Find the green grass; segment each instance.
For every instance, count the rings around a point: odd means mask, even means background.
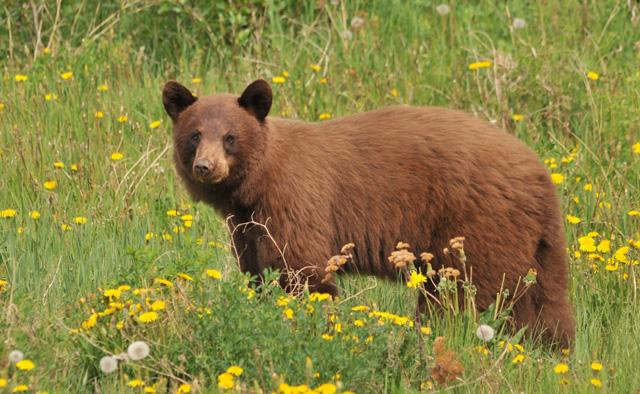
[[[206,393],[217,390],[218,375],[234,364],[245,370],[235,381],[237,391],[276,391],[282,382],[316,387],[325,382],[358,392],[401,392],[451,388],[457,391],[596,392],[590,380],[598,377],[607,392],[633,392],[640,388],[638,272],[640,217],[628,213],[640,209],[640,145],[640,119],[639,22],[624,1],[509,1],[458,1],[447,17],[436,14],[437,2],[383,1],[339,3],[274,1],[264,6],[247,1],[214,9],[205,2],[179,6],[165,1],[133,3],[129,8],[104,2],[96,11],[84,1],[64,5],[56,22],[56,5],[44,3],[35,11],[12,2],[1,10],[3,64],[0,98],[0,210],[15,209],[16,216],[0,219],[0,294],[0,379],[8,379],[7,391],[20,384],[51,392],[142,391],[125,385],[138,377],[161,392],[175,392],[183,382]],[[566,224],[571,268],[571,297],[577,320],[576,346],[566,355],[524,338],[524,363],[511,362],[520,350],[504,351],[498,341],[511,339],[509,330],[500,330],[483,355],[475,332],[478,321],[502,327],[487,314],[462,313],[431,317],[429,336],[403,324],[377,324],[378,317],[350,310],[356,304],[403,316],[412,316],[416,292],[403,285],[364,277],[345,277],[339,282],[343,297],[335,302],[294,299],[285,307],[276,304],[284,292],[269,285],[251,297],[228,249],[225,223],[207,205],[192,204],[173,171],[170,122],[160,102],[163,82],[176,78],[201,95],[222,91],[239,92],[251,81],[290,73],[283,84],[274,84],[274,115],[317,121],[322,112],[336,117],[393,104],[438,105],[462,109],[497,123],[529,144],[564,181],[558,187],[565,213],[581,218],[580,224]],[[81,329],[83,321],[106,307],[102,291],[124,284],[132,287],[120,296],[149,310],[144,296],[133,295],[133,288],[157,288],[148,301],[165,300],[156,322],[141,325],[122,310],[100,318],[94,327]],[[464,367],[464,374],[447,386],[432,379],[434,337],[443,336]],[[122,364],[116,374],[104,375],[97,366],[101,356],[123,352],[132,340],[145,340],[151,347],[150,358]],[[596,230],[595,245],[608,238],[611,251],[581,252],[578,239]],[[37,365],[31,372],[17,370],[6,358],[17,348]],[[181,218],[166,215],[172,208],[193,215],[193,226],[180,233]],[[347,39],[345,33],[356,14],[364,19],[364,27]],[[490,59],[491,67],[469,71],[469,63]],[[613,253],[628,245],[627,262],[616,261]],[[204,270],[214,268],[223,272],[220,281],[208,277]],[[525,29],[510,28],[515,16],[526,19]],[[553,367],[562,361],[570,367],[565,375],[556,374]],[[154,284],[154,278],[167,278],[174,287]],[[45,190],[43,181],[56,180],[56,190]],[[602,371],[591,371],[592,361],[603,363]],[[116,21],[97,31],[92,28],[104,21]],[[109,159],[114,152],[124,153],[120,162]],[[32,209],[42,213],[37,221],[28,216]],[[73,222],[77,216],[87,217],[85,225]],[[597,81],[587,78],[589,70],[599,74]],[[178,278],[178,272],[190,275],[194,281]],[[29,77],[25,82],[14,80],[19,73]],[[61,74],[70,70],[73,78],[63,80]],[[148,127],[155,120],[163,121],[157,129]],[[357,318],[365,321],[363,328],[353,325]],[[282,314],[290,306],[293,320]],[[146,242],[146,233],[158,234]],[[50,42],[51,54],[42,50]]]

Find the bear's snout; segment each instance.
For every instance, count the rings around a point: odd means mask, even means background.
[[[193,165],[193,172],[195,177],[202,180],[210,178],[213,173],[214,167],[213,163],[206,159],[200,159],[195,161]]]

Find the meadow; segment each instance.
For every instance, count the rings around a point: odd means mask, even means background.
[[[640,386],[639,262],[640,258],[640,6],[634,1],[607,0],[525,1],[460,0],[443,6],[440,1],[247,0],[227,2],[149,0],[53,2],[8,0],[0,9],[0,236],[0,392],[224,392],[339,393],[447,391],[462,392],[638,392]],[[221,92],[238,92],[258,77],[270,81],[275,95],[271,115],[318,121],[394,104],[445,106],[465,110],[500,126],[532,146],[547,166],[564,208],[571,279],[571,298],[577,321],[577,339],[572,349],[556,349],[508,329],[508,317],[497,308],[481,313],[453,308],[424,318],[419,328],[413,321],[417,292],[399,277],[397,283],[366,277],[344,276],[339,281],[341,297],[333,300],[319,293],[291,297],[268,280],[261,289],[250,289],[231,252],[224,221],[210,207],[191,202],[173,169],[171,123],[161,104],[162,85],[176,78],[199,95]],[[494,329],[492,338],[480,338],[476,332],[481,323]]]

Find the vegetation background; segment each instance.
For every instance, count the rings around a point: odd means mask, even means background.
[[[640,6],[632,0],[496,1],[328,1],[171,1],[165,0],[79,1],[7,0],[0,7],[0,168],[0,391],[97,392],[193,392],[197,391],[282,392],[410,392],[440,390],[491,392],[635,392],[640,389],[638,266],[640,242]],[[548,165],[567,215],[572,298],[577,319],[577,340],[572,350],[555,350],[505,329],[504,316],[494,311],[478,314],[453,310],[429,317],[418,331],[412,321],[416,289],[367,277],[344,277],[340,283],[342,298],[334,302],[316,294],[292,299],[269,284],[259,292],[248,289],[228,247],[224,222],[207,206],[192,204],[172,171],[171,125],[160,103],[163,82],[176,78],[200,95],[223,91],[238,92],[259,76],[272,82],[275,97],[272,114],[315,122],[392,104],[437,105],[462,109],[500,125],[535,149]],[[146,342],[151,354],[139,360],[124,356],[131,341]],[[479,323],[493,326],[496,335],[486,343],[475,334]],[[114,373],[99,362],[113,354],[106,362],[120,361]],[[437,336],[444,337],[445,348],[433,344]]]

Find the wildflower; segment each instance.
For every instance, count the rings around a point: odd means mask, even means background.
[[[492,62],[488,60],[483,61],[477,62],[476,62],[469,64],[468,68],[470,69],[468,70],[475,70],[484,68],[488,68],[491,66]]]
[[[554,366],[554,372],[557,374],[565,374],[569,371],[569,367],[567,364],[563,363],[559,363]]]
[[[242,375],[243,374],[243,370],[240,366],[234,365],[230,367],[229,367],[226,372],[235,376],[236,377],[238,377]]]
[[[109,301],[118,300],[121,294],[121,291],[117,289],[108,289],[103,292],[103,295],[109,299]]]
[[[150,311],[152,312],[147,312],[143,313],[138,316],[138,320],[142,323],[149,323],[154,321],[158,319],[158,313],[154,311]]]
[[[393,97],[398,97],[399,93],[399,92],[396,88],[392,88],[390,92],[390,95]]]
[[[591,363],[591,369],[595,371],[601,371],[603,368],[602,364],[599,362],[597,362],[595,361]]]
[[[559,384],[564,385],[569,385],[570,381],[564,378],[563,378],[559,380]]]
[[[412,288],[418,288],[419,285],[426,282],[427,277],[418,272],[414,271],[412,271],[410,275],[409,281],[407,283],[407,287]]]
[[[121,153],[119,152],[115,152],[111,154],[110,159],[115,162],[118,161],[122,160],[124,157],[125,156]]]
[[[624,263],[629,263],[629,262],[626,256],[629,250],[629,246],[623,246],[625,247],[621,247],[615,252],[613,257],[616,261]]]
[[[272,82],[274,83],[281,84],[285,82],[287,80],[284,77],[280,76],[275,76],[272,78]]]
[[[525,359],[525,355],[521,354],[517,354],[512,360],[513,365],[514,364],[518,364],[522,363]]]
[[[184,393],[189,393],[191,392],[191,388],[190,384],[184,383],[185,384],[181,384],[178,388],[177,393],[181,394]]]
[[[331,383],[326,383],[316,387],[313,391],[318,393],[321,394],[335,394],[337,391],[337,386]]]
[[[145,386],[143,390],[144,393],[155,393],[158,391],[152,386]]]
[[[421,333],[425,335],[430,335],[432,332],[431,328],[428,326],[422,326],[420,329]]]
[[[631,210],[626,213],[630,216],[640,216],[640,211],[638,210]]]
[[[52,180],[48,180],[43,183],[44,188],[48,190],[52,190],[56,189],[57,185],[57,182]]]
[[[137,361],[142,359],[148,356],[150,352],[149,346],[143,341],[134,341],[128,346],[127,350],[127,354],[131,360]]]
[[[221,279],[221,273],[219,270],[215,269],[207,269],[206,272],[206,274],[210,277],[214,279]]]
[[[235,376],[230,373],[226,372],[221,374],[217,377],[218,384],[218,388],[225,389],[232,389],[235,383]]]
[[[348,41],[352,39],[353,39],[353,33],[349,30],[344,30],[341,35],[343,39]]]
[[[322,120],[330,119],[332,117],[330,113],[322,113],[319,115],[319,119]]]
[[[78,216],[73,219],[73,221],[77,224],[86,224],[88,220],[86,217],[80,216]]]
[[[19,384],[21,385],[17,385],[13,388],[12,392],[22,392],[27,391],[29,390],[29,386],[24,384]]]
[[[72,229],[72,227],[70,225],[65,223],[61,223],[60,227],[62,231],[71,231]]]
[[[321,338],[327,341],[329,341],[333,340],[333,336],[327,333],[323,333],[321,336]]]
[[[632,150],[634,154],[640,154],[640,142],[638,142],[632,145]]]
[[[582,220],[578,217],[570,215],[566,215],[566,218],[569,223],[574,224],[579,224],[581,221]]]
[[[327,300],[331,298],[331,295],[327,293],[322,293],[314,292],[309,295],[309,300],[312,302],[317,302],[315,301],[321,302]]]
[[[169,210],[166,212],[167,216],[174,217],[179,215],[179,212],[177,210],[173,209],[171,210]]]
[[[103,118],[104,116],[104,112],[100,111],[96,111],[94,115],[96,119],[97,118]]]
[[[524,116],[520,114],[513,114],[512,117],[511,117],[514,122],[518,122],[523,120],[524,118]]]
[[[512,23],[513,28],[517,30],[520,29],[524,29],[522,28],[526,27],[526,21],[522,18],[514,18],[513,22]]]
[[[1,102],[0,103],[0,111],[4,109],[5,108],[5,104]]]
[[[564,177],[562,174],[558,173],[552,173],[551,176],[551,181],[555,184],[562,184],[564,181]]]
[[[127,382],[127,386],[132,387],[142,387],[146,384],[145,383],[143,380],[139,379],[134,379]]]
[[[485,324],[481,324],[483,325],[478,326],[476,333],[477,337],[486,342],[489,342],[494,336],[494,329],[490,326]]]
[[[320,79],[319,82],[321,84],[326,84],[328,83],[328,79],[325,77],[324,77]],[[638,144],[639,145],[640,147],[640,144]]]
[[[182,279],[189,281],[193,281],[193,278],[189,275],[185,273],[179,273],[176,275]]]
[[[587,77],[592,80],[594,80],[594,81],[599,79],[599,75],[595,72],[594,71],[590,71],[587,73]]]
[[[122,330],[124,327],[124,321],[121,320],[116,323],[116,327],[118,330]]]
[[[36,367],[35,366],[34,362],[28,359],[24,359],[15,363],[16,367],[21,370],[25,371],[29,371]]]
[[[18,350],[13,350],[15,351],[11,351],[8,358],[10,363],[17,363],[23,360],[24,358],[24,353]]]
[[[21,82],[26,81],[28,80],[28,76],[23,74],[16,74],[14,80],[17,82]]]
[[[47,93],[44,98],[45,98],[45,101],[53,101],[57,100],[58,96],[54,93]]]
[[[449,14],[450,12],[450,6],[447,4],[444,3],[437,6],[436,7],[436,11],[439,15],[443,16]]]
[[[586,191],[592,191],[593,189],[593,185],[590,183],[588,183],[582,188]]]
[[[89,318],[81,323],[82,328],[86,329],[87,330],[93,327],[97,324],[98,316],[98,314],[96,313],[92,313]]]
[[[163,121],[157,120],[155,121],[154,121],[149,124],[149,128],[151,129],[155,129],[159,127]]]
[[[319,72],[321,70],[321,66],[317,64],[311,64],[310,67],[314,72]]]
[[[99,90],[97,91],[107,91],[109,88],[107,84],[103,84],[99,85],[97,89]]]
[[[117,121],[120,123],[124,123],[128,121],[128,116],[126,115],[121,115],[117,117]]]
[[[587,235],[588,236],[579,237],[578,240],[579,244],[579,248],[581,251],[590,252],[595,252],[596,250],[595,240],[591,236]]]
[[[8,381],[6,379],[2,378],[0,378],[0,388],[6,387],[8,383]]]
[[[598,245],[597,247],[597,251],[602,253],[606,253],[610,252],[610,243],[612,243],[608,240],[602,240]]]
[[[100,359],[99,364],[100,368],[103,373],[108,374],[113,372],[117,369],[118,365],[118,361],[115,357],[111,356],[105,356]]]
[[[603,385],[601,380],[597,378],[592,378],[590,381],[591,384],[595,387],[599,388]]]
[[[73,77],[73,73],[70,71],[68,71],[61,74],[61,79],[66,80],[71,79]]]
[[[356,16],[352,18],[350,25],[351,30],[355,32],[361,29],[364,25],[364,20],[362,17]]]
[[[12,218],[16,216],[17,212],[16,210],[12,209],[5,209],[1,211],[0,212],[0,217],[5,218]]]
[[[351,308],[352,311],[357,312],[365,312],[369,310],[370,309],[368,306],[360,305],[359,306],[355,306]]]
[[[193,84],[200,84],[202,82],[202,78],[198,77],[193,77],[191,81],[192,81]]]
[[[291,308],[285,308],[287,309],[283,310],[283,313],[287,319],[293,319],[294,312],[293,311]]]
[[[165,308],[165,302],[161,300],[155,300],[151,305],[151,310],[154,311],[164,310]]]

